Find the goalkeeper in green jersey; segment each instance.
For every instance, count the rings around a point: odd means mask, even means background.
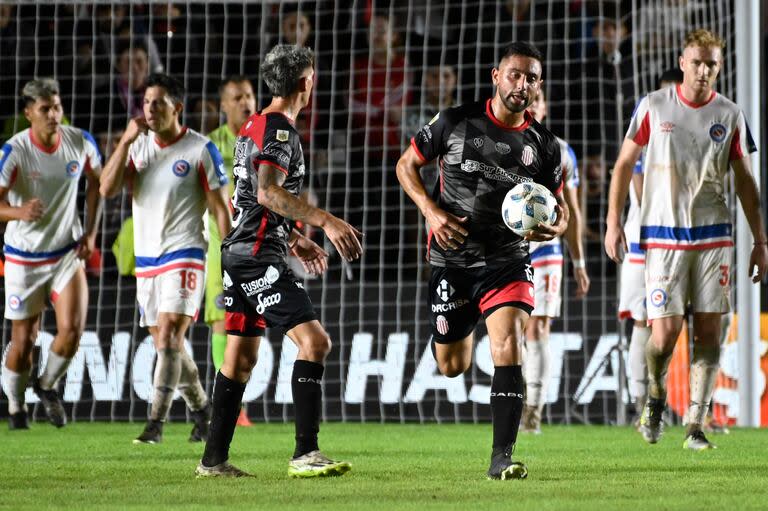
[[[208,135],[222,154],[225,168],[231,183],[233,182],[232,167],[234,149],[238,131],[245,122],[256,110],[255,96],[250,80],[243,76],[231,76],[223,80],[219,88],[221,109],[226,117],[226,122]],[[224,322],[225,313],[221,265],[221,236],[213,219],[209,218],[208,225],[209,240],[207,257],[205,305],[205,321],[212,329],[212,345],[211,349],[214,365],[217,373],[223,362],[227,339]],[[251,423],[242,409],[237,424],[250,427]]]

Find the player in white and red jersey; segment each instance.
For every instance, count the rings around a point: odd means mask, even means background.
[[[215,145],[206,137],[181,125],[179,120],[184,92],[182,84],[167,75],[151,75],[144,96],[144,119],[138,118],[130,121],[124,135],[105,167],[101,182],[101,194],[113,197],[126,182],[132,187],[137,286],[137,294],[141,315],[141,326],[148,326],[158,352],[154,380],[154,394],[150,419],[135,443],[159,443],[162,439],[162,430],[177,387],[192,412],[195,425],[189,441],[203,441],[207,435],[210,409],[207,397],[201,385],[196,365],[184,348],[183,341],[188,326],[197,315],[205,286],[204,271],[206,243],[203,237],[203,217],[207,207],[215,219],[220,232],[229,232],[230,222],[223,185],[227,183],[221,155]]]
[[[535,307],[526,325],[526,355],[524,366],[526,385],[526,400],[521,422],[521,431],[540,434],[541,415],[547,391],[547,383],[549,379],[549,347],[550,327],[552,318],[560,316],[563,255],[561,242],[559,237],[547,242],[530,242],[529,250],[534,273],[534,297]],[[583,224],[577,197],[577,189],[579,185],[578,167],[574,151],[565,140],[555,137],[560,146],[561,164],[565,183],[563,196],[571,211],[568,226],[564,234],[573,265],[577,297],[583,296],[587,293],[590,283],[583,256],[582,233]],[[541,124],[547,114],[547,104],[543,89],[528,109]]]
[[[66,415],[55,387],[77,350],[87,316],[88,292],[82,260],[88,258],[94,249],[99,215],[98,175],[101,170],[101,156],[93,137],[86,131],[61,124],[63,114],[57,81],[50,79],[28,81],[22,92],[25,104],[24,114],[32,126],[13,137],[0,149],[0,221],[7,222],[5,234],[5,317],[12,321],[11,344],[3,371],[3,385],[9,400],[9,428],[28,429],[28,418],[24,395],[32,363],[32,353],[39,326],[40,315],[49,300],[53,304],[56,316],[57,334],[49,351],[45,368],[34,386],[51,422],[58,427],[66,425]],[[86,205],[87,219],[85,232],[81,224],[77,206],[78,184],[84,174],[87,181]]]
[[[701,430],[719,367],[721,315],[730,309],[731,232],[730,215],[724,192],[728,168],[733,169],[735,189],[755,240],[749,270],[754,282],[762,280],[768,266],[768,249],[757,187],[751,172],[749,154],[756,149],[742,112],[736,105],[712,89],[722,62],[723,40],[706,30],[696,30],[687,35],[679,65],[685,76],[681,85],[652,92],[640,102],[632,119],[615,168],[611,184],[605,244],[608,255],[617,262],[621,262],[626,243],[620,220],[634,164],[645,146],[644,181],[640,221],[640,247],[646,250],[646,300],[653,331],[646,350],[649,375],[648,399],[641,420],[641,432],[648,443],[657,443],[662,431],[661,415],[666,399],[665,378],[670,358],[682,326],[685,307],[689,301],[694,317],[694,350],[692,359],[690,404],[688,409],[685,448],[697,450],[713,448]]]

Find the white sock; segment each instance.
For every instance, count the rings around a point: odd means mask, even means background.
[[[31,369],[18,373],[6,367],[3,367],[2,376],[2,385],[8,397],[8,407],[9,415],[27,411],[27,406],[25,402],[25,392]]]
[[[685,424],[702,425],[706,416],[712,396],[719,367],[720,346],[712,347],[705,347],[694,344],[693,359],[690,375],[690,404]]]
[[[629,364],[630,374],[629,391],[636,404],[640,407],[644,406],[647,394],[648,378],[648,374],[645,349],[651,334],[651,329],[647,327],[641,327],[636,324],[633,327],[629,347]]]
[[[181,367],[181,371],[177,387],[189,409],[194,412],[203,409],[208,403],[208,398],[200,382],[198,368],[194,361],[186,351],[180,352]]]
[[[548,338],[543,338],[536,341],[527,340],[526,345],[527,351],[524,365],[526,384],[526,405],[534,408],[539,409],[543,406],[546,395],[546,387],[549,377],[550,358],[549,353]]]
[[[179,381],[181,370],[181,359],[179,350],[171,349],[166,349],[157,351],[157,358],[154,375],[154,393],[150,418],[153,420],[165,421],[172,403],[174,394]]]
[[[72,359],[63,357],[50,350],[48,356],[44,371],[39,380],[41,389],[49,390],[55,387],[61,377],[65,374]]]

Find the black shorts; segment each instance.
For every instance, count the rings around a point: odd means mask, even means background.
[[[279,327],[287,331],[300,324],[317,319],[312,303],[301,281],[297,279],[285,262],[275,263],[257,263],[251,258],[229,254],[225,250],[222,254],[222,261],[225,313],[225,327],[228,334],[246,337],[263,336],[266,327]]]
[[[473,332],[481,313],[485,318],[500,307],[513,306],[530,314],[534,308],[533,270],[528,259],[501,267],[493,267],[461,268],[432,266],[429,287],[430,320],[434,342],[445,344],[452,343],[465,338]]]

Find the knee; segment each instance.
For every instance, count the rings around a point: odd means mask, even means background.
[[[452,378],[459,376],[469,368],[469,364],[459,358],[453,358],[438,362],[438,368],[441,374],[447,377]]]
[[[503,337],[494,341],[491,347],[493,360],[496,365],[517,365],[521,363],[521,354],[520,337],[519,333],[511,333]]]
[[[530,317],[525,329],[526,333],[526,341],[539,341],[546,340],[549,336],[549,320],[545,317]]]
[[[327,333],[323,332],[324,333],[315,335],[307,339],[303,344],[303,349],[304,355],[308,357],[309,360],[320,362],[325,360],[326,356],[330,353],[332,346],[331,340]]]
[[[78,345],[83,332],[83,325],[78,322],[66,322],[58,327],[57,335],[62,341],[68,345]]]

